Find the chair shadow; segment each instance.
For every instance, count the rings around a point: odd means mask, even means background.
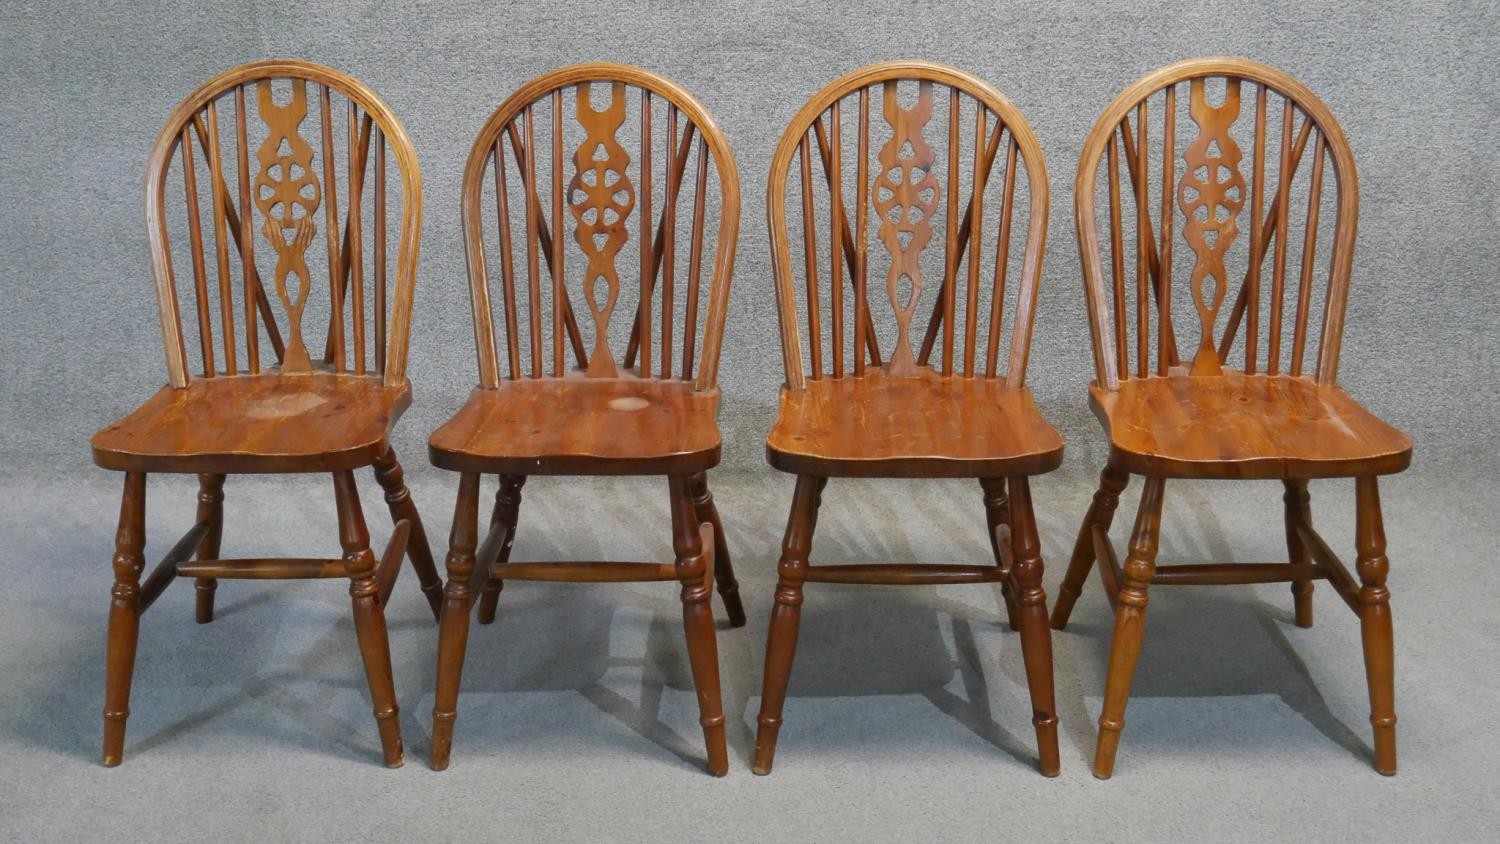
[[[1157,587],[1151,588],[1145,635],[1130,694],[1131,700],[1153,697],[1202,698],[1272,694],[1335,744],[1357,757],[1373,760],[1373,747],[1332,711],[1286,630],[1293,625],[1292,612],[1258,600],[1252,587]],[[1060,685],[1089,690],[1102,699],[1113,622],[1095,572],[1091,572],[1083,596],[1065,633],[1053,634]],[[1233,538],[1227,536],[1208,500],[1190,482],[1168,485],[1168,509],[1162,531],[1164,546],[1159,563],[1235,560]],[[1080,757],[1092,763],[1098,724],[1085,708],[1082,694],[1060,699],[1060,718]],[[1122,500],[1112,537],[1123,560],[1124,536],[1134,518],[1134,502]],[[1124,743],[1129,744],[1131,716],[1128,705]],[[1352,654],[1350,661],[1362,671],[1361,657]],[[1281,541],[1279,518],[1274,527],[1276,543]]]

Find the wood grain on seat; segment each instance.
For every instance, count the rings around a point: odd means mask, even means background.
[[[1060,465],[1064,444],[1060,435],[1047,423],[1036,406],[1029,389],[1008,387],[1002,380],[930,377],[892,378],[883,370],[870,369],[862,379],[823,379],[808,381],[804,390],[783,390],[780,415],[767,440],[767,460],[783,472],[831,477],[901,476],[956,477],[1032,475],[1050,471]]]
[[[429,438],[429,452],[434,465],[448,470],[525,475],[570,474],[677,474],[703,471],[718,464],[721,442],[715,419],[718,390],[697,391],[689,381],[575,378],[504,381],[499,389],[473,389],[467,404]]]
[[[1227,371],[1221,377],[1155,377],[1122,381],[1118,390],[1091,389],[1091,405],[1107,429],[1111,440],[1111,465],[1136,474],[1192,478],[1306,479],[1396,473],[1410,464],[1413,443],[1406,435],[1373,415],[1336,385],[1320,386],[1312,378],[1256,375]]]
[[[95,464],[111,470],[154,472],[297,472],[346,470],[371,465],[386,451],[388,430],[411,402],[411,386],[385,387],[380,378],[319,373],[305,376],[228,376],[192,380],[186,388],[163,387],[135,411],[98,432],[91,441]]]

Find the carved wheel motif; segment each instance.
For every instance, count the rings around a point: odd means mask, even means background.
[[[308,114],[305,80],[291,80],[291,100],[284,106],[275,104],[269,80],[258,85],[258,113],[270,132],[256,152],[260,168],[255,180],[255,201],[265,220],[261,232],[278,254],[274,275],[276,291],[288,315],[289,331],[282,368],[285,373],[311,372],[311,361],[301,333],[301,320],[311,283],[304,253],[317,232],[313,216],[321,202],[321,186],[311,172],[313,149],[299,134],[299,127]],[[289,275],[298,279],[295,296],[289,289]]]
[[[887,82],[883,89],[883,114],[893,134],[877,156],[882,169],[875,180],[873,204],[881,220],[879,235],[892,258],[886,286],[899,328],[898,342],[890,360],[889,371],[892,376],[916,375],[917,369],[910,345],[909,326],[923,287],[920,254],[932,237],[931,218],[939,203],[941,192],[939,181],[932,171],[936,153],[921,135],[932,114],[932,82],[921,81],[916,104],[908,109],[901,108],[895,82]],[[910,292],[902,302],[900,291],[902,278],[909,282]]]
[[[569,183],[567,193],[569,207],[575,222],[574,238],[589,262],[584,278],[584,297],[595,320],[595,346],[589,358],[588,376],[611,377],[618,372],[607,342],[607,330],[619,293],[619,280],[615,258],[629,238],[626,222],[635,204],[635,192],[626,172],[631,158],[614,137],[626,118],[624,83],[613,83],[611,104],[603,111],[596,111],[592,105],[590,83],[583,83],[577,86],[576,118],[587,134],[573,156],[575,173]]]
[[[1197,256],[1190,286],[1202,326],[1201,343],[1193,363],[1193,374],[1217,374],[1222,367],[1212,338],[1217,318],[1227,289],[1227,275],[1223,259],[1238,233],[1237,219],[1245,201],[1245,181],[1240,171],[1242,154],[1230,131],[1240,112],[1240,89],[1236,80],[1228,80],[1223,104],[1214,108],[1207,102],[1204,79],[1191,81],[1190,115],[1199,128],[1199,135],[1183,154],[1189,170],[1179,183],[1178,194],[1179,205],[1186,219],[1183,236]]]

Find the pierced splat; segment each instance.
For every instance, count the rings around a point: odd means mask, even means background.
[[[289,332],[282,371],[289,374],[311,372],[311,361],[302,336],[301,319],[310,287],[310,277],[304,254],[317,231],[313,216],[321,202],[321,187],[311,171],[313,148],[299,135],[299,126],[305,120],[308,109],[305,80],[295,79],[291,81],[291,100],[285,107],[275,103],[269,81],[257,85],[259,113],[270,131],[256,152],[261,168],[255,179],[255,201],[265,219],[262,232],[278,255],[274,275],[276,290],[288,315]],[[297,276],[295,296],[289,287],[289,276]]]
[[[575,172],[568,186],[569,207],[575,221],[575,239],[588,261],[583,283],[584,298],[595,320],[595,342],[587,370],[588,377],[615,377],[619,372],[608,344],[608,325],[619,294],[619,280],[615,258],[629,238],[626,222],[635,205],[635,191],[626,173],[631,158],[616,139],[616,133],[626,118],[624,83],[611,83],[612,100],[607,110],[596,111],[591,100],[591,84],[585,81],[577,86],[576,110],[578,123],[585,129],[586,137],[573,156]],[[599,296],[601,281],[605,289],[602,303]]]
[[[1219,375],[1222,365],[1212,334],[1229,284],[1223,258],[1238,233],[1238,216],[1245,202],[1246,183],[1240,171],[1241,152],[1230,132],[1240,113],[1240,89],[1237,80],[1227,80],[1223,105],[1215,107],[1207,102],[1204,78],[1191,80],[1190,116],[1200,129],[1198,136],[1183,155],[1189,169],[1178,186],[1178,201],[1186,220],[1183,237],[1198,256],[1189,286],[1202,323],[1200,345],[1193,362],[1193,375]]]
[[[898,324],[898,340],[889,364],[889,373],[897,378],[917,375],[918,370],[911,348],[908,329],[924,284],[919,255],[932,237],[931,219],[940,201],[941,187],[932,170],[936,154],[921,134],[932,115],[932,82],[919,81],[917,103],[905,110],[899,104],[896,82],[885,83],[883,90],[883,115],[892,129],[892,136],[878,154],[881,170],[875,181],[873,204],[881,222],[878,234],[892,257],[886,287]],[[899,293],[903,277],[909,283],[909,293],[903,302]]]

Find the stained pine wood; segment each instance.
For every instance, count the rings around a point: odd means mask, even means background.
[[[462,211],[480,381],[464,406],[428,439],[433,465],[461,473],[442,612],[431,765],[440,770],[448,766],[470,613],[477,604],[481,623],[493,622],[506,580],[573,582],[679,581],[689,662],[697,694],[710,774],[725,774],[728,756],[711,599],[716,584],[733,627],[745,622],[724,530],[705,475],[719,460],[717,369],[739,220],[739,179],[726,141],[706,109],[686,91],[661,76],[626,65],[595,63],[562,68],[530,81],[504,101],[479,130],[465,170]],[[511,562],[510,555],[518,524],[521,485],[532,475],[665,475],[671,504],[674,561],[653,563],[597,561]],[[503,172],[510,158],[524,174],[524,224],[518,227],[528,252],[524,285],[511,259],[516,223]],[[483,206],[489,168],[493,168],[501,247],[498,290],[493,290],[483,228],[494,218]],[[609,329],[626,284],[640,290],[624,354],[610,344]],[[487,536],[480,542],[477,521],[479,478],[499,474],[501,484]],[[535,150],[550,144],[551,228],[541,220]],[[631,154],[627,104],[638,96],[639,144]],[[631,279],[619,256],[634,241],[639,257],[639,279]],[[551,275],[550,303],[538,295],[541,257]],[[544,104],[551,116],[551,129],[539,136],[533,110]],[[492,311],[503,308],[504,373]],[[581,296],[589,317],[574,324],[571,303]],[[664,130],[666,156],[655,163],[650,150]],[[717,210],[709,214],[709,179],[716,185]],[[712,217],[717,225],[710,256],[706,224]],[[682,216],[677,205],[691,195],[691,216]],[[678,301],[687,304],[682,321],[675,318]],[[564,344],[573,346],[576,359],[568,363]],[[696,141],[697,167],[687,168]],[[524,349],[532,362],[529,373],[521,360]],[[541,365],[551,351],[551,374]]]
[[[1337,385],[1337,377],[1355,234],[1359,192],[1353,156],[1337,121],[1314,93],[1280,70],[1242,59],[1210,58],[1185,61],[1156,71],[1125,90],[1106,110],[1085,143],[1075,188],[1075,212],[1096,369],[1089,399],[1110,440],[1109,458],[1092,505],[1085,516],[1050,623],[1063,629],[1094,563],[1116,616],[1093,772],[1102,779],[1112,775],[1136,660],[1140,654],[1150,586],[1290,582],[1297,625],[1312,626],[1314,582],[1322,579],[1360,617],[1369,686],[1376,770],[1395,773],[1394,687],[1387,562],[1376,485],[1378,476],[1403,471],[1413,458],[1409,437],[1373,415]],[[1288,563],[1210,563],[1156,566],[1166,479],[1269,479],[1282,481]],[[1355,478],[1357,580],[1313,528],[1309,479]],[[1146,477],[1126,562],[1120,566],[1107,534],[1113,515],[1130,473]],[[1164,119],[1159,230],[1151,222],[1148,194],[1149,122],[1157,101]],[[1128,281],[1122,247],[1132,215],[1138,242],[1133,321],[1126,316]],[[1171,309],[1174,283],[1188,285],[1193,329],[1180,330]],[[1190,252],[1191,275],[1176,283],[1172,273],[1174,231]],[[1177,146],[1176,97],[1184,88],[1192,126],[1180,127],[1185,149]],[[1312,326],[1316,289],[1322,290],[1322,329]],[[1179,359],[1178,338],[1197,334],[1196,345]],[[1239,325],[1245,325],[1241,357],[1234,354]],[[1297,239],[1300,266],[1287,267]],[[1106,197],[1107,213],[1094,207],[1099,195]],[[1098,232],[1101,218],[1108,220],[1108,238]]]
[[[1024,382],[1045,238],[1048,196],[1043,154],[1023,116],[990,85],[957,69],[924,62],[891,62],[863,68],[834,81],[810,99],[787,126],[772,160],[767,200],[786,381],[776,422],[767,438],[767,462],[798,477],[783,547],[769,633],[753,770],[764,775],[772,769],[795,652],[805,583],[825,582],[893,585],[1001,583],[1008,620],[1021,634],[1042,773],[1052,777],[1059,769],[1050,639],[1029,477],[1053,470],[1061,461],[1064,441],[1042,416]],[[830,477],[965,478],[980,479],[994,562],[810,565],[809,558],[820,493]],[[1025,231],[1018,291],[1010,314],[1003,307],[1014,229]],[[896,328],[882,361],[871,310],[888,308]],[[926,330],[915,352],[912,323],[925,293],[933,302]],[[854,143],[843,142],[842,103],[858,96]],[[985,192],[1003,145],[1005,152],[998,209]],[[846,216],[843,175],[853,172],[857,181],[851,223]],[[1024,228],[1014,224],[1018,182],[1029,197]],[[813,215],[824,195],[831,215],[825,237]],[[852,331],[845,332],[845,269],[852,292]],[[813,141],[822,157],[823,185],[813,178]],[[868,293],[869,279],[884,272],[884,295]],[[1010,351],[1002,363],[1000,334],[1010,323]],[[982,309],[981,279],[990,285],[991,305]],[[888,133],[872,141],[873,120],[882,120]],[[794,260],[793,233],[801,234],[803,255]],[[942,276],[929,272],[940,248]],[[800,192],[797,203],[788,203],[789,182]],[[847,145],[857,149],[856,161],[844,161]],[[818,257],[826,254],[832,268],[821,272]]]
[[[140,614],[181,574],[195,580],[197,621],[211,622],[218,580],[345,576],[351,583],[352,610],[387,765],[400,765],[403,756],[383,611],[403,558],[410,558],[432,606],[441,588],[421,522],[389,442],[391,429],[411,399],[405,369],[420,222],[420,173],[403,126],[373,92],[352,78],[325,67],[295,60],[244,65],[219,75],[194,91],[170,117],[148,159],[146,219],[169,382],[129,415],[99,431],[90,442],[97,465],[126,473],[109,627],[104,749],[105,765],[121,761]],[[225,477],[231,473],[332,472],[344,556],[340,559],[221,559]],[[364,351],[366,313],[359,213],[366,149],[372,131],[378,132],[380,155],[389,141],[402,187],[395,278],[388,311],[372,315],[377,348],[371,368]],[[141,585],[146,473],[198,473],[196,523]],[[359,504],[352,470],[373,466],[397,527],[378,568]],[[341,248],[330,100],[335,94],[347,102],[349,192]],[[313,296],[331,296],[333,313],[324,360],[313,360],[303,313]],[[191,376],[176,279],[191,276],[200,368]],[[187,274],[174,267],[168,221],[184,209],[188,218]],[[185,190],[180,209],[169,210],[164,189],[174,160],[179,161]],[[375,237],[385,236],[384,164],[377,163]],[[233,150],[224,149],[219,105],[233,98]],[[237,327],[230,245],[238,255],[244,321]],[[343,300],[346,286],[351,300],[352,364],[345,360]],[[314,279],[307,260],[327,251],[328,287]],[[264,332],[278,360],[263,369],[258,342]],[[321,114],[321,149],[309,139],[309,112]],[[375,277],[385,282],[386,247],[377,243]],[[237,193],[226,178],[225,155],[235,156]],[[287,323],[279,327],[268,296],[276,295]],[[200,176],[207,173],[207,209],[200,201]],[[376,292],[377,311],[388,302],[385,292]]]

